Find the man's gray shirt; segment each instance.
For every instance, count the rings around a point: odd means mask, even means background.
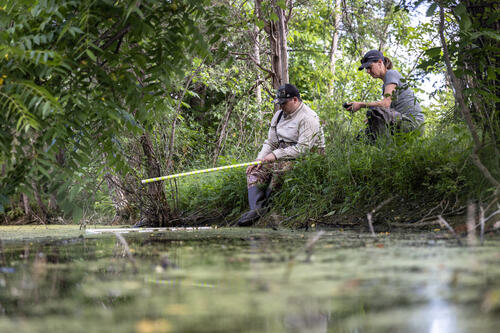
[[[324,148],[325,144],[324,135],[318,115],[305,104],[301,103],[297,110],[287,116],[284,111],[278,123],[278,120],[281,110],[275,113],[271,122],[271,126],[268,133],[268,137],[265,141],[257,159],[262,159],[270,153],[273,153],[277,159],[293,159],[305,152],[310,151],[312,147]],[[279,148],[280,140],[291,146],[284,148]]]
[[[405,84],[401,82],[402,76],[398,71],[394,70],[388,70],[386,73],[383,84],[382,89],[383,94],[384,94],[386,86],[390,84],[396,84],[396,88],[393,94],[392,101],[390,107],[418,124],[424,123],[424,116],[420,106],[414,95],[413,91]]]

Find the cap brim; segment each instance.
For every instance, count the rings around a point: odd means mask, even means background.
[[[282,104],[286,102],[289,98],[276,98],[278,99],[274,99],[273,102],[275,104]]]
[[[358,70],[362,70],[368,68],[371,64],[372,63],[374,62],[372,61],[368,61],[370,62],[366,62],[361,65],[358,69]]]

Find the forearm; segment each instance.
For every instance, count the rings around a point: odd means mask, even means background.
[[[360,108],[381,107],[387,108],[390,107],[391,101],[392,100],[388,98],[384,98],[383,100],[371,102],[360,102],[361,106]]]

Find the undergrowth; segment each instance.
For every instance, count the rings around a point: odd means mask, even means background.
[[[284,175],[281,188],[274,193],[272,200],[272,211],[282,216],[305,218],[318,218],[351,212],[364,207],[374,207],[388,198],[396,196],[407,202],[418,200],[466,199],[470,198],[477,199],[487,194],[488,186],[470,160],[471,142],[467,129],[454,125],[423,137],[411,133],[393,137],[390,142],[381,140],[375,145],[370,145],[354,140],[353,135],[337,135],[329,138],[325,155],[311,154],[296,161],[292,170]],[[217,217],[228,223],[235,220],[247,207],[245,169],[233,169],[226,171],[204,175],[182,180],[179,193],[180,209],[190,214]],[[495,161],[487,161],[488,152],[483,152],[486,163],[493,165]],[[225,164],[242,162],[227,160]]]

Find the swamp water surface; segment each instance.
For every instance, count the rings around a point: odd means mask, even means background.
[[[0,228],[1,249],[0,260],[0,332],[298,332],[500,332],[500,239],[489,238],[482,247],[460,247],[442,232],[415,234],[380,234],[375,237],[350,231],[301,232],[254,229],[216,229],[192,231],[174,231],[120,234],[123,238],[112,233],[92,234],[72,226],[61,229],[40,227],[33,232],[27,227]]]

